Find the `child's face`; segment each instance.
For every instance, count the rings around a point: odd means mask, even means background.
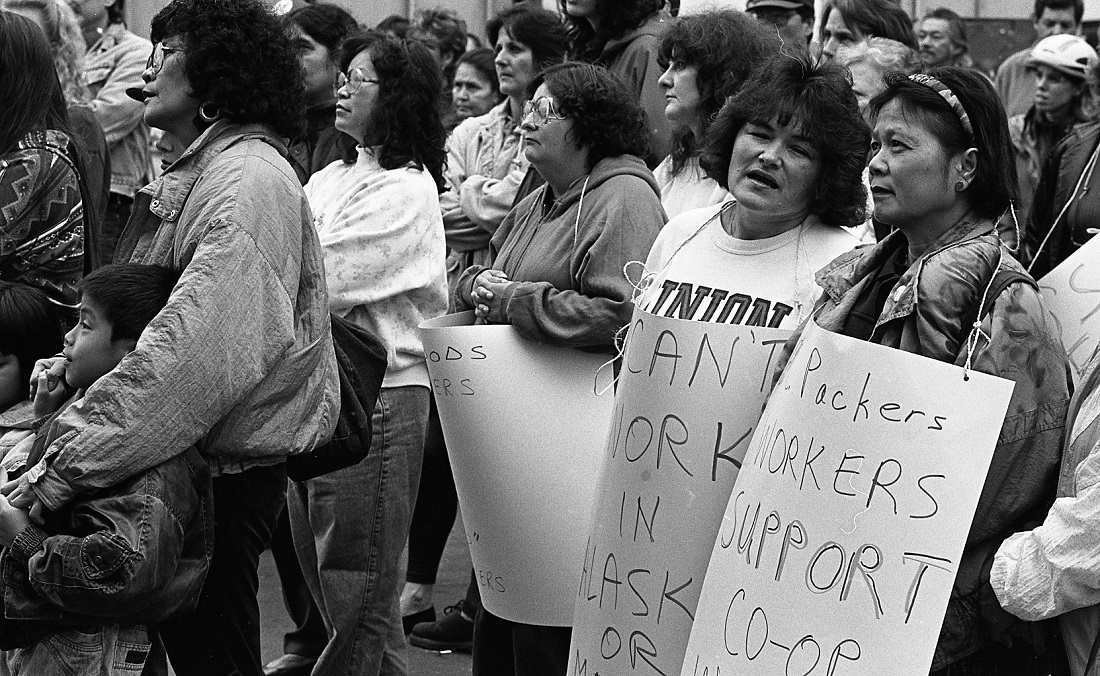
[[[86,388],[117,366],[124,356],[135,347],[135,341],[127,339],[112,340],[112,326],[104,317],[94,300],[84,297],[81,302],[78,324],[65,335],[64,355],[68,360],[65,377],[70,386],[79,389]]]
[[[28,383],[24,382],[21,376],[21,367],[18,357],[0,352],[0,411],[6,410],[26,397],[28,389]]]

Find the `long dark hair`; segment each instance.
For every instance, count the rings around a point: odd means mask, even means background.
[[[594,30],[587,18],[576,18],[569,15],[566,9],[566,0],[559,0],[559,9],[569,30],[572,42],[572,58],[585,61],[593,61],[597,60],[605,44],[610,40],[623,37],[630,31],[640,27],[664,7],[666,0],[597,0],[597,10],[599,30]]]
[[[382,141],[378,162],[384,169],[395,169],[410,163],[430,173],[441,193],[444,188],[443,169],[446,158],[446,132],[442,121],[441,106],[442,75],[439,64],[427,48],[415,40],[397,38],[374,30],[349,36],[341,48],[340,69],[345,72],[356,55],[366,51],[380,79],[378,99],[374,108],[370,127]],[[355,162],[356,152],[352,145],[345,149],[345,162]]]
[[[0,153],[7,153],[13,150],[18,142],[30,132],[50,127],[68,132],[68,118],[49,43],[40,28],[29,19],[7,11],[0,11],[0,98],[3,102],[4,112],[0,116]]]

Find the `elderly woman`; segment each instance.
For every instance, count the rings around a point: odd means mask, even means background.
[[[84,248],[86,237],[78,153],[69,134],[69,122],[50,47],[42,31],[29,19],[3,10],[0,15],[0,100],[5,102],[4,114],[0,116],[0,279],[22,283],[41,289],[73,318],[79,295],[76,286],[85,269]]]
[[[700,321],[792,328],[808,316],[820,291],[813,274],[832,259],[856,246],[860,242],[842,228],[863,222],[865,198],[860,178],[869,137],[843,69],[835,65],[815,66],[808,58],[781,55],[763,65],[735,98],[725,104],[710,128],[700,164],[708,177],[733,195],[730,202],[687,212],[669,221],[655,243],[646,264],[650,277],[641,306],[654,314]],[[707,301],[700,303],[697,289],[709,289]]]
[[[530,85],[539,71],[563,60],[570,42],[565,28],[557,14],[532,4],[519,4],[502,11],[487,26],[488,37],[495,47],[495,79],[506,98],[484,115],[466,120],[454,130],[447,144],[448,157],[445,174],[449,189],[439,197],[448,244],[447,273],[451,293],[460,275],[470,266],[491,263],[489,242],[511,208],[530,166],[522,150],[521,122],[524,103],[528,100]],[[413,645],[429,649],[469,650],[478,597],[477,585],[471,582],[464,600],[452,606],[448,613],[436,623],[432,593],[443,550],[457,514],[457,496],[436,409],[433,405],[421,479],[424,490],[418,500],[410,530],[407,581],[401,597],[402,614]]]
[[[821,45],[823,59],[828,60],[834,58],[839,47],[853,44],[863,39],[874,37],[888,38],[899,42],[916,51],[919,46],[910,18],[895,0],[826,0],[818,40]]]
[[[572,36],[572,57],[606,67],[630,86],[646,115],[649,133],[650,151],[645,159],[651,168],[671,152],[671,131],[664,116],[665,98],[657,80],[662,70],[658,62],[659,46],[663,33],[671,24],[671,16],[664,10],[665,0],[559,0],[559,7]]]
[[[698,155],[711,123],[723,103],[737,92],[755,69],[769,57],[779,52],[780,45],[773,31],[746,14],[731,10],[715,10],[681,17],[666,33],[660,45],[659,60],[666,69],[657,82],[665,90],[666,104],[664,114],[673,129],[672,153],[653,171],[661,190],[662,204],[669,219],[690,209],[716,205],[730,198],[727,191],[705,175],[699,166]]]
[[[627,86],[601,67],[567,62],[547,69],[533,81],[523,125],[527,158],[547,183],[520,202],[503,221],[491,243],[493,267],[473,266],[466,270],[454,291],[458,309],[472,309],[482,321],[511,324],[526,339],[549,344],[612,351],[616,333],[631,319],[633,289],[623,273],[624,264],[643,259],[665,220],[656,183],[641,158],[648,149],[644,118]],[[571,629],[523,625],[498,618],[480,609],[473,644],[475,674],[565,674]]]
[[[871,101],[873,129],[870,174],[876,217],[897,230],[873,247],[864,247],[839,258],[817,274],[825,290],[813,317],[827,330],[1015,381],[1015,389],[960,561],[932,665],[932,674],[1048,674],[1051,653],[1030,640],[1041,633],[1001,611],[989,585],[989,570],[995,550],[1008,535],[1040,520],[1050,503],[1061,454],[1060,437],[1068,399],[1067,363],[1055,327],[1044,309],[1038,289],[998,238],[994,222],[1008,209],[1016,188],[1006,117],[989,80],[973,70],[948,67],[923,75],[888,75],[886,91]]]
[[[369,455],[359,464],[293,485],[288,498],[292,532],[305,576],[329,631],[329,641],[314,667],[315,673],[403,674],[405,644],[398,607],[401,573],[398,563],[406,539],[419,481],[430,400],[428,371],[417,325],[446,312],[445,239],[437,194],[443,186],[444,131],[437,99],[443,77],[430,51],[420,43],[370,31],[350,36],[341,47],[335,126],[351,140],[344,158],[315,174],[306,187],[321,244],[332,311],[377,336],[387,352],[388,365],[373,415],[373,435]]]
[[[455,123],[458,124],[467,119],[484,115],[501,102],[502,97],[495,68],[495,51],[488,48],[477,48],[466,52],[459,58],[452,86],[452,100]]]
[[[176,674],[261,673],[256,573],[259,559],[284,504],[286,484],[285,456],[311,450],[331,435],[340,405],[320,247],[309,217],[309,204],[286,157],[285,141],[300,133],[304,90],[297,56],[283,24],[258,0],[175,0],[153,17],[151,36],[156,45],[143,74],[144,119],[150,126],[170,132],[187,148],[162,176],[138,192],[127,235],[120,244],[119,259],[165,266],[183,273],[167,305],[145,331],[137,349],[86,393],[90,407],[69,407],[55,422],[61,428],[43,463],[23,476],[39,476],[32,487],[22,480],[12,500],[17,506],[38,502],[54,510],[76,495],[114,484],[161,463],[199,441],[214,477],[215,541],[210,571],[195,611],[159,626]]]
[[[1053,148],[1069,133],[1071,128],[1090,119],[1094,102],[1089,90],[1087,78],[1098,61],[1096,51],[1082,38],[1072,35],[1055,35],[1040,40],[1032,50],[1028,64],[1035,77],[1036,86],[1033,104],[1026,114],[1010,117],[1009,126],[1015,153],[1017,171],[1021,185],[1016,215],[1021,227],[1030,222],[1031,208],[1042,170]],[[1034,252],[1024,252],[1024,260],[1034,259]],[[1025,231],[1023,239],[1027,241],[1029,234]]]

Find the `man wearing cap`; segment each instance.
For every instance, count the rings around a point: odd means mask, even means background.
[[[782,50],[789,54],[797,54],[807,50],[812,34],[815,16],[813,0],[747,0],[746,11],[760,21],[774,26],[782,42]]]
[[[1028,47],[1008,57],[997,70],[994,81],[996,90],[1004,105],[1008,117],[1025,114],[1033,103],[1036,85],[1034,73],[1027,67],[1032,48]],[[1034,26],[1037,36],[1036,43],[1049,36],[1063,34],[1079,34],[1084,11],[1084,0],[1035,0],[1034,15]]]

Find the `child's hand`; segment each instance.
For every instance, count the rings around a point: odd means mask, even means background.
[[[69,361],[62,355],[56,355],[49,358],[36,360],[29,383],[30,400],[35,400],[44,374],[48,390],[53,391],[59,389],[64,392],[65,388],[64,376]]]
[[[62,371],[62,375],[51,381],[50,370],[44,369],[40,371],[36,386],[32,386],[33,406],[33,414],[36,419],[48,415],[57,411],[68,397],[68,391],[63,381],[64,368]]]
[[[0,544],[4,547],[10,547],[15,538],[28,526],[33,523],[28,512],[12,506],[6,497],[0,494]],[[0,466],[0,483],[7,483],[7,472]]]

